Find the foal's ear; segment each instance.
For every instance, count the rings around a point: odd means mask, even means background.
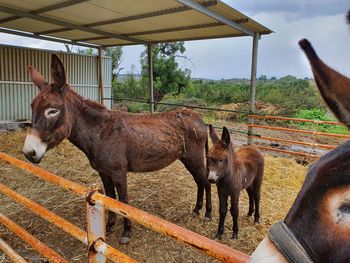
[[[56,83],[58,88],[61,89],[63,88],[66,83],[66,75],[63,63],[61,61],[57,55],[56,54],[52,54],[51,71],[52,78],[54,83]]]
[[[209,134],[211,139],[214,145],[217,141],[219,141],[219,139],[215,131],[214,127],[210,124],[209,125]]]
[[[227,146],[229,146],[230,142],[230,134],[227,128],[225,127],[223,127],[222,137],[221,139],[223,143]]]
[[[41,90],[47,83],[45,79],[34,67],[30,66],[29,65],[27,69],[29,73],[33,83]]]

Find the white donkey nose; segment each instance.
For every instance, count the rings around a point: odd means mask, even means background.
[[[23,149],[23,152],[28,160],[34,163],[39,163],[45,153],[47,148],[47,144],[43,142],[42,141],[35,130],[30,130],[26,137]]]
[[[208,177],[208,181],[211,183],[215,183],[217,181],[218,175],[217,177],[217,172],[215,171],[211,171],[210,169]]]

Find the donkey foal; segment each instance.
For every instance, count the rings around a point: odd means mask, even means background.
[[[240,191],[245,188],[249,197],[249,206],[248,217],[254,213],[254,222],[259,223],[260,214],[259,213],[260,191],[263,177],[264,165],[264,158],[261,152],[255,148],[250,146],[246,146],[235,152],[230,140],[230,135],[226,127],[223,128],[221,141],[217,136],[213,127],[209,124],[209,132],[213,145],[208,152],[207,157],[208,180],[212,183],[216,183],[219,197],[219,214],[220,216],[218,230],[215,238],[220,240],[224,231],[224,223],[227,212],[227,205],[228,196],[231,196],[231,213],[233,220],[233,233],[232,238],[238,239],[238,207]],[[254,202],[255,204],[255,212],[254,209]]]

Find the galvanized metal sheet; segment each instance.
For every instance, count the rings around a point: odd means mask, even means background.
[[[52,51],[39,50],[7,46],[0,46],[0,120],[16,120],[31,119],[30,103],[38,92],[38,88],[33,85],[27,72],[27,66],[31,65],[41,72],[46,79],[51,83],[50,68],[50,59]],[[98,82],[98,60],[96,56],[91,56],[76,54],[72,54],[61,52],[57,52],[65,66],[68,80],[77,92],[84,97],[93,100],[99,101]],[[105,97],[111,97],[112,87],[112,61],[110,57],[103,57],[103,80]],[[112,102],[106,100],[105,106],[110,107]]]

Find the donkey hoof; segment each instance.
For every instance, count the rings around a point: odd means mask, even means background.
[[[252,215],[253,213],[252,212],[248,212],[247,217],[253,216]]]
[[[200,210],[195,208],[193,211],[193,214],[197,216],[200,214]]]
[[[260,224],[260,220],[258,219],[253,221],[255,222],[254,223],[255,225]]]
[[[211,215],[210,217],[205,216],[204,219],[205,222],[209,222],[212,221]]]
[[[235,233],[232,235],[232,239],[238,240],[236,239],[238,239],[238,235],[239,234]]]
[[[124,245],[130,242],[131,238],[129,237],[121,237],[120,241],[118,242],[123,245]]]

